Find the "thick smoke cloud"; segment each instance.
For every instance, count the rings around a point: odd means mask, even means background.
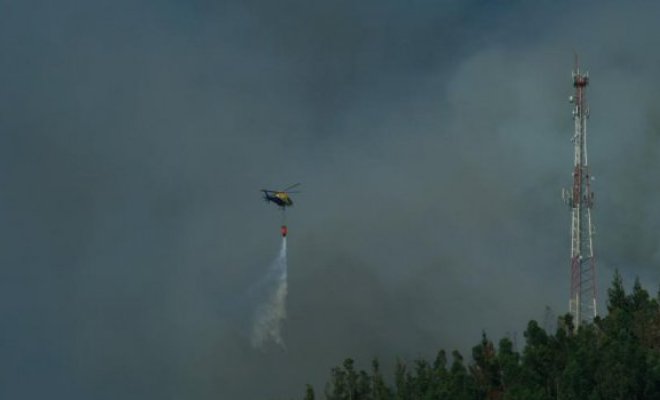
[[[591,73],[589,147],[596,197],[595,222],[601,294],[616,267],[630,280],[637,274],[653,290],[660,258],[657,172],[659,168],[658,55],[657,6],[595,2],[530,4],[469,1],[329,1],[161,2],[100,1],[91,2],[0,1],[0,180],[2,333],[0,367],[0,398],[40,398],[54,393],[67,398],[279,398],[299,395],[307,381],[321,387],[329,369],[351,355],[363,366],[376,354],[384,361],[432,354],[439,348],[467,350],[485,329],[493,337],[519,332],[530,317],[542,320],[546,304],[559,313],[567,309],[569,214],[560,199],[560,189],[571,180],[570,68],[574,49]],[[272,189],[300,181],[304,187],[289,215],[289,275],[287,321],[283,332],[287,347],[255,351],[250,344],[251,320],[256,306],[248,293],[278,249],[280,214],[261,202],[258,189]]]

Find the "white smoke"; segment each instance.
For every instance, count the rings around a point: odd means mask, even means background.
[[[265,301],[258,306],[255,313],[251,340],[253,348],[261,348],[270,340],[284,348],[284,342],[282,336],[282,328],[286,313],[287,281],[287,252],[286,237],[283,237],[280,253],[271,266],[265,280],[260,284],[265,292]]]

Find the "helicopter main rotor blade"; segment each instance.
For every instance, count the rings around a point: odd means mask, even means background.
[[[300,185],[302,183],[296,183],[292,185],[291,185],[288,187],[282,190],[282,192],[288,192],[289,190],[294,188]]]

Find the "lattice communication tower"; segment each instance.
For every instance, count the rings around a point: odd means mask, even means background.
[[[593,230],[591,214],[594,199],[594,195],[590,187],[591,176],[589,170],[587,152],[587,122],[589,115],[589,111],[586,100],[586,88],[589,82],[589,75],[580,71],[578,61],[576,56],[575,68],[572,74],[575,93],[569,98],[573,106],[574,133],[571,140],[574,145],[574,156],[573,185],[571,190],[563,190],[563,199],[569,206],[571,210],[571,283],[570,288],[569,311],[573,316],[576,329],[582,323],[592,321],[597,314],[597,298],[596,269],[593,244]]]

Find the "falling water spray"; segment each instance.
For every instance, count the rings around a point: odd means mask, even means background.
[[[261,348],[267,343],[271,341],[283,347],[285,346],[282,334],[283,323],[286,317],[287,277],[287,249],[286,226],[282,225],[282,242],[279,254],[270,267],[262,286],[265,292],[265,299],[257,308],[254,317],[252,336],[252,345],[256,348]]]

